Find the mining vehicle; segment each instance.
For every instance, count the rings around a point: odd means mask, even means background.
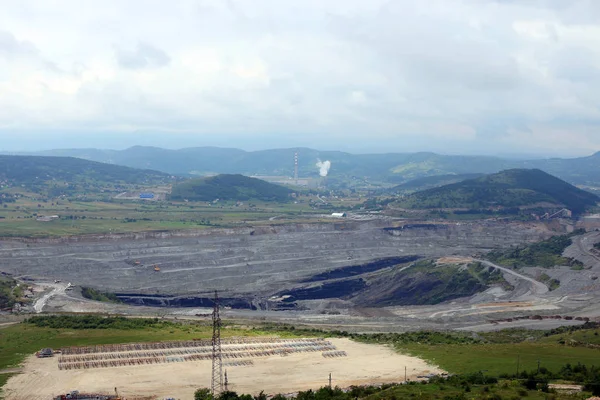
[[[121,397],[117,396],[119,394],[111,395],[92,393],[80,393],[77,389],[70,392],[53,398],[56,400],[121,400]]]

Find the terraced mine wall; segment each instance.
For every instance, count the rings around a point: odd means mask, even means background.
[[[215,305],[213,299],[208,297],[181,296],[163,295],[152,295],[123,293],[115,293],[119,300],[125,303],[132,305],[164,307],[183,307],[206,308],[211,308]],[[236,309],[248,309],[255,310],[259,308],[252,301],[245,298],[220,298],[220,305]]]
[[[452,255],[469,255],[547,238],[553,234],[544,224],[526,224],[491,221],[473,223],[407,224],[382,220],[363,223],[350,221],[331,224],[296,224],[272,227],[163,232],[121,235],[93,235],[78,237],[39,239],[16,239],[0,241],[0,271],[35,279],[56,279],[119,294],[128,303],[162,306],[204,306],[214,290],[219,290],[222,297],[231,299],[232,307],[260,307],[272,296],[287,290],[297,290],[305,281],[321,282],[320,297],[330,290],[333,297],[343,295],[342,285],[334,283],[341,278],[362,279],[364,275],[416,258]]]

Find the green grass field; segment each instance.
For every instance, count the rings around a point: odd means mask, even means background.
[[[575,332],[569,335],[565,335],[561,337],[567,342],[571,340],[583,343],[586,343],[594,345],[600,345],[600,329],[596,329],[594,330],[587,330]]]
[[[397,351],[424,358],[438,365],[449,372],[458,374],[478,372],[484,370],[491,376],[517,373],[517,363],[520,371],[536,369],[538,360],[541,366],[555,372],[567,363],[574,364],[580,363],[590,366],[595,365],[600,367],[600,349],[589,348],[582,346],[570,346],[571,339],[581,343],[600,344],[600,328],[579,330],[546,336],[543,331],[509,330],[485,333],[481,335],[485,343],[470,343],[466,344],[456,343],[398,343],[394,345]]]
[[[398,344],[395,348],[400,352],[424,358],[450,372],[459,374],[477,372],[485,370],[488,375],[512,374],[516,372],[518,359],[521,371],[537,368],[537,360],[540,360],[540,365],[554,371],[568,363],[575,364],[600,365],[600,350],[583,347],[568,346],[558,343],[561,339],[572,337],[582,341],[590,339],[593,344],[599,338],[594,334],[599,330],[586,330],[565,334],[556,335],[519,343],[451,344],[428,344],[410,343]],[[0,330],[0,369],[16,366],[28,355],[33,353],[43,347],[59,348],[69,346],[191,339],[198,338],[210,338],[212,328],[206,323],[193,323],[179,324],[175,323],[167,326],[153,327],[146,329],[58,329],[34,326],[30,324],[19,324]],[[306,332],[299,330],[245,329],[232,325],[223,329],[223,336],[255,336],[268,334],[282,336],[306,336]]]
[[[24,198],[14,203],[3,204],[0,208],[0,237],[20,236],[27,237],[40,237],[90,234],[193,229],[203,229],[211,227],[236,227],[248,225],[276,224],[312,221],[319,221],[314,217],[327,211],[311,209],[306,198],[296,204],[292,203],[248,202],[240,205],[233,202],[210,205],[205,202],[200,203],[170,202],[144,202],[127,200],[110,202],[102,201],[62,201],[42,203]],[[60,219],[47,222],[36,221],[37,216],[59,215]],[[340,207],[350,207],[342,202],[338,202]]]
[[[60,329],[44,327],[39,327],[25,323],[21,323],[0,330],[0,369],[16,367],[28,356],[45,347],[58,349],[63,347],[140,342],[148,342],[178,340],[203,339],[212,337],[212,327],[206,323],[188,323],[180,324],[176,323],[161,327],[152,327],[145,329]],[[266,332],[259,329],[246,329],[235,326],[225,326],[222,331],[222,337],[271,335],[280,336],[294,336],[293,332],[283,331],[279,334]]]
[[[424,358],[454,374],[483,373],[489,377],[516,373],[518,359],[520,371],[535,371],[539,359],[540,366],[556,372],[567,363],[574,365],[580,363],[589,366],[600,364],[600,350],[562,345],[570,338],[587,343],[597,343],[600,329],[588,329],[548,336],[538,333],[530,335],[530,340],[524,340],[528,335],[527,331],[502,332],[486,334],[486,343],[474,343],[461,334],[427,333],[405,334],[395,347],[397,351]],[[206,339],[211,337],[212,329],[209,322],[171,322],[160,320],[117,319],[105,326],[121,328],[100,329],[102,321],[93,316],[38,317],[38,323],[21,323],[0,330],[0,369],[16,367],[28,356],[44,347],[59,348],[71,346],[176,340]],[[393,387],[365,397],[372,400],[409,398],[432,399],[513,399],[522,398],[523,388],[517,381],[501,381],[496,385],[474,384],[466,391],[465,387],[437,382],[429,385],[408,385]],[[313,330],[293,329],[269,325],[252,327],[225,324],[222,330],[222,337],[267,335],[284,337],[317,335],[329,336],[325,333]],[[547,393],[527,391],[527,399],[578,399],[584,397],[556,395],[549,398]],[[361,336],[362,341],[384,343],[386,339],[375,336]],[[0,386],[5,383],[11,374],[0,374]],[[334,332],[329,334],[335,336],[349,336]],[[56,326],[72,326],[68,329]]]
[[[575,364],[580,363],[588,365],[600,365],[600,350],[591,349],[580,347],[571,347],[552,343],[536,342],[530,343],[526,342],[514,344],[482,344],[460,345],[405,345],[396,349],[402,352],[421,357],[434,363],[446,370],[453,373],[471,373],[486,370],[489,375],[495,376],[516,373],[518,361],[520,371],[537,369],[537,360],[540,360],[540,365],[554,371],[559,369],[567,363]]]

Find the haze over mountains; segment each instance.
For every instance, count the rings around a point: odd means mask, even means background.
[[[229,173],[276,175],[293,176],[293,160],[295,151],[299,156],[299,170],[301,176],[318,176],[319,169],[315,165],[318,159],[331,161],[332,166],[329,175],[334,177],[347,176],[367,177],[376,180],[383,180],[399,184],[414,179],[431,176],[454,174],[487,174],[513,168],[539,169],[574,184],[595,186],[600,184],[600,153],[578,158],[561,158],[526,160],[505,159],[486,156],[468,156],[442,155],[428,152],[414,153],[354,154],[338,151],[322,151],[306,148],[272,149],[251,152],[233,148],[205,147],[186,148],[177,150],[140,146],[135,146],[124,150],[80,149],[65,149],[44,151],[30,154],[53,156],[68,156],[138,168],[155,170],[173,174],[198,175]]]

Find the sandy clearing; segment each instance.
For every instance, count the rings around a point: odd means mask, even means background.
[[[437,260],[437,264],[466,264],[471,263],[473,262],[473,258],[469,257],[457,256],[445,256],[447,257],[442,257]]]
[[[340,350],[346,351],[347,357],[325,358],[319,353],[296,353],[285,356],[254,357],[252,366],[227,367],[230,389],[241,393],[257,393],[263,390],[267,393],[285,393],[318,388],[327,384],[329,373],[332,373],[333,384],[342,387],[360,384],[395,382],[403,381],[405,365],[410,379],[416,379],[417,374],[440,373],[440,369],[418,358],[399,354],[387,346],[358,343],[347,339],[328,339]],[[31,356],[25,362],[22,374],[10,378],[4,388],[5,400],[46,400],[55,395],[72,390],[91,392],[113,393],[116,386],[123,396],[129,399],[154,395],[158,398],[173,397],[180,399],[192,399],[196,388],[210,386],[211,361],[202,361],[80,370],[59,370],[57,358],[39,359]]]

